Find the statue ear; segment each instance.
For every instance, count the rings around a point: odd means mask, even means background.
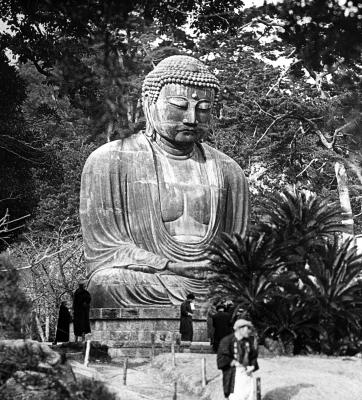
[[[149,98],[145,96],[143,105],[144,104],[143,108],[145,116],[146,122],[146,128],[145,135],[153,139],[155,138],[155,132],[153,120],[153,117],[152,117],[155,106],[155,103],[151,102]]]

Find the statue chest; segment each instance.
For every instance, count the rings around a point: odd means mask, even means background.
[[[157,157],[158,190],[159,194],[162,220],[167,230],[176,240],[189,242],[193,240],[197,241],[205,235],[211,218],[211,201],[210,186],[204,163],[196,156],[185,160],[173,159],[161,155]]]

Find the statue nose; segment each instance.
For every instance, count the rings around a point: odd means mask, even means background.
[[[191,126],[197,125],[196,115],[196,111],[195,107],[191,106],[188,107],[187,113],[184,119],[183,118],[183,123],[187,125],[193,125]]]

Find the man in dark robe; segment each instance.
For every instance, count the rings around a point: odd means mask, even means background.
[[[193,332],[192,317],[194,309],[194,302],[195,296],[192,294],[188,294],[186,299],[181,305],[180,309],[181,313],[180,318],[180,325],[181,341],[192,341],[193,337]]]
[[[75,291],[73,301],[74,323],[74,330],[75,340],[77,343],[79,335],[80,337],[81,335],[83,342],[86,334],[91,332],[89,318],[89,312],[91,297],[88,291],[84,287],[84,282],[79,282],[79,288]]]
[[[217,367],[223,371],[223,388],[225,397],[230,400],[239,399],[252,399],[253,393],[253,382],[251,376],[252,372],[259,369],[257,359],[258,353],[250,337],[253,326],[250,321],[243,319],[238,319],[234,325],[234,333],[227,336],[222,339],[219,345],[217,356]]]
[[[207,331],[208,337],[210,341],[210,344],[213,345],[214,333],[213,320],[212,318],[216,313],[217,312],[216,307],[219,303],[219,300],[215,300],[214,302],[210,304],[207,315]]]
[[[225,311],[225,307],[223,303],[216,306],[217,313],[212,316],[212,320],[214,331],[213,340],[212,345],[213,343],[213,350],[216,354],[218,349],[221,339],[228,335],[232,333],[231,318],[231,314]]]
[[[55,339],[53,343],[54,345],[58,342],[68,342],[69,340],[69,327],[71,320],[71,315],[67,306],[67,302],[66,301],[62,301],[59,310],[59,314],[58,318],[56,334]]]

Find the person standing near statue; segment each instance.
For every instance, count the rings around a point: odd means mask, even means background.
[[[80,282],[77,290],[75,291],[73,299],[73,308],[74,322],[73,320],[74,328],[75,342],[78,342],[78,337],[82,337],[82,341],[86,340],[84,335],[91,332],[90,325],[89,317],[89,313],[91,298],[90,293],[86,290],[84,286],[84,282]]]
[[[232,315],[225,310],[225,305],[222,303],[216,306],[217,313],[212,316],[213,332],[213,339],[212,344],[213,350],[216,354],[218,349],[221,339],[228,335],[232,333],[231,316]]]
[[[58,317],[56,334],[55,339],[53,343],[53,345],[55,345],[59,342],[68,342],[69,340],[69,327],[71,320],[71,315],[67,306],[67,302],[66,301],[62,301],[59,309],[59,313]]]
[[[248,320],[244,319],[238,319],[234,324],[234,333],[227,336],[222,339],[219,345],[217,356],[217,367],[223,371],[223,388],[225,397],[231,400],[253,400],[254,388],[254,384],[252,376],[253,372],[259,369],[257,359],[258,353],[251,338],[253,327],[252,323]]]
[[[192,294],[188,294],[186,300],[181,304],[180,311],[180,325],[181,341],[192,341],[193,337],[193,333],[192,316],[195,309],[194,298],[196,297]]]

